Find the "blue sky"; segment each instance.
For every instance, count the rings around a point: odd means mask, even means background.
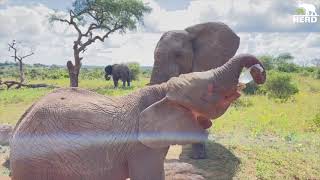
[[[134,61],[138,62],[143,65],[153,65],[153,52],[157,42],[165,31],[174,30],[181,30],[194,24],[212,21],[218,21],[223,22],[230,26],[241,38],[240,47],[237,53],[250,53],[256,55],[270,54],[275,55],[285,52],[290,52],[296,57],[295,61],[300,63],[307,64],[309,60],[320,57],[320,17],[317,24],[294,24],[292,20],[298,1],[294,0],[281,1],[277,0],[270,0],[266,1],[262,0],[142,0],[154,10],[144,18],[144,26],[140,26],[137,30],[123,35],[117,34],[113,34],[106,42],[102,43],[98,42],[89,47],[85,54],[83,63],[87,65],[103,65],[107,64]],[[7,43],[14,39],[23,43],[24,46],[30,47],[35,51],[35,55],[29,58],[26,63],[63,64],[68,60],[72,59],[72,43],[76,36],[74,30],[66,25],[57,23],[53,25],[47,22],[48,15],[58,10],[58,13],[64,14],[71,5],[73,0],[0,0],[0,23],[2,25],[0,29],[0,62],[8,60],[11,61],[10,54],[7,50]],[[302,2],[316,4],[318,14],[320,14],[320,0],[306,0]],[[28,52],[28,48],[24,48],[24,52]]]
[[[72,0],[6,0],[8,1],[8,5],[26,6],[33,6],[38,4],[42,4],[48,7],[48,8],[55,9],[65,10],[66,8],[71,7],[72,3]]]

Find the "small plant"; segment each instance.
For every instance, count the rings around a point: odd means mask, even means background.
[[[317,128],[320,128],[320,111],[319,114],[318,112],[314,118],[313,117],[313,122]]]
[[[295,94],[299,92],[299,91],[296,85],[292,83],[292,80],[290,76],[286,74],[275,72],[269,74],[267,81],[265,85],[265,91],[266,91],[268,96],[272,98],[276,98],[279,99],[286,101],[287,100]]]
[[[245,98],[243,98],[236,100],[233,104],[232,102],[232,107],[237,108],[235,109],[246,108],[252,106],[253,104],[249,99]]]

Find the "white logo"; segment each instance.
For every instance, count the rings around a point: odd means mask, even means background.
[[[318,20],[319,15],[317,14],[316,10],[316,6],[312,4],[307,3],[303,3],[299,1],[297,6],[297,10],[296,11],[297,15],[293,15],[293,22],[296,23],[316,23]]]

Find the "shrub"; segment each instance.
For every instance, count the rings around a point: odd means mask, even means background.
[[[286,74],[274,72],[270,73],[269,74],[267,80],[264,86],[265,90],[267,93],[269,97],[276,98],[283,100],[287,100],[295,94],[299,92],[299,91],[296,85],[292,83],[292,80],[290,76]]]
[[[129,63],[127,64],[131,72],[131,76],[132,80],[138,80],[140,72],[140,67],[139,63],[131,62],[133,63]]]
[[[287,73],[292,72],[299,72],[300,69],[299,66],[293,63],[280,63],[277,68],[279,70],[277,71],[285,72],[289,72]]]
[[[303,70],[300,74],[301,76],[306,77],[310,76],[310,73],[309,72],[304,70],[304,72]]]
[[[314,74],[315,79],[320,79],[320,69],[319,69],[315,71],[315,76]]]
[[[274,69],[274,63],[273,61],[274,57],[269,55],[264,55],[257,58],[262,62],[262,63],[265,69],[268,70]]]
[[[244,89],[243,90],[244,93],[248,95],[251,95],[256,94],[259,89],[259,87],[256,83],[252,82],[247,84],[246,83],[246,88]]]
[[[318,69],[315,67],[301,67],[308,72],[312,73],[316,71]]]

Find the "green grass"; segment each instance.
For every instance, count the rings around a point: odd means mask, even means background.
[[[15,89],[5,90],[7,89],[0,90],[0,124],[10,124],[14,125],[29,106],[30,106],[36,101],[54,89],[50,88],[45,88],[33,89],[24,88],[20,89]],[[148,83],[148,79],[142,78],[138,81],[133,81],[131,87],[122,88],[120,84],[119,88],[115,89],[113,85],[113,81],[106,81],[102,79],[94,80],[81,80],[79,85],[81,88],[85,88],[90,90],[95,91],[101,94],[109,96],[120,96],[125,95],[133,91],[143,87]],[[47,84],[53,85],[59,87],[69,87],[69,79],[60,79],[56,80],[48,79],[50,80],[45,80],[46,85]],[[38,80],[28,82],[32,84],[35,83],[43,83],[44,81]]]
[[[295,83],[298,85],[299,91],[293,98],[286,102],[280,102],[262,95],[243,96],[221,117],[214,122],[213,126],[208,130],[216,137],[221,137],[215,140],[229,151],[242,161],[235,176],[240,179],[320,179],[320,157],[319,153],[320,145],[320,129],[319,125],[320,101],[320,81],[312,78],[295,74],[291,74]],[[53,90],[48,88],[36,89],[0,90],[0,123],[4,123],[15,124],[23,112],[34,102]],[[138,81],[134,81],[131,88],[122,88],[114,89],[112,81],[106,81],[102,79],[92,80],[80,80],[80,87],[92,90],[104,95],[113,96],[122,96],[143,87],[148,83],[149,79],[142,78]],[[197,164],[199,168],[203,169],[208,172],[217,171],[214,166],[221,160],[219,156],[205,161],[192,161],[192,163]],[[68,87],[69,83],[69,79],[60,79],[58,80],[45,80],[45,83],[61,87]],[[222,152],[222,163],[226,161],[232,164],[233,160],[228,161],[229,155],[224,157]],[[29,83],[44,83],[40,79]],[[209,148],[209,155],[216,151]],[[208,179],[211,179],[209,172]]]

